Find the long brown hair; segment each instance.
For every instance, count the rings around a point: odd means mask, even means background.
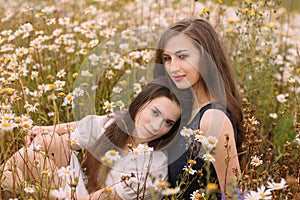
[[[98,143],[91,148],[87,150],[86,156],[84,160],[83,167],[87,176],[88,182],[87,187],[90,193],[103,187],[107,176],[110,170],[110,168],[103,164],[99,161],[101,156],[102,156],[109,150],[118,148],[122,149],[126,146],[131,133],[134,129],[134,124],[135,118],[140,109],[148,103],[154,99],[161,97],[166,97],[180,105],[180,101],[178,97],[178,93],[172,91],[167,83],[162,79],[156,79],[144,87],[142,91],[132,102],[129,107],[128,112],[119,113],[114,116],[114,122],[109,125],[106,129],[104,133],[100,138]],[[180,126],[184,123],[181,116],[176,122],[168,133],[163,136],[159,138],[149,142],[148,145],[152,147],[156,150],[161,149],[171,142]],[[188,116],[183,118],[188,120]],[[90,153],[95,151],[97,155],[94,153]]]
[[[157,47],[155,60],[154,77],[164,76],[167,74],[163,63],[163,52],[167,41],[172,37],[176,35],[182,34],[188,37],[198,49],[201,57],[201,62],[198,68],[201,77],[199,82],[204,88],[207,95],[210,95],[211,99],[226,106],[234,118],[234,122],[238,130],[237,146],[239,153],[241,150],[241,145],[244,139],[243,128],[242,99],[238,89],[237,89],[232,71],[227,57],[226,56],[223,48],[216,32],[212,26],[205,20],[197,18],[191,18],[189,19],[185,19],[173,24],[162,34]]]

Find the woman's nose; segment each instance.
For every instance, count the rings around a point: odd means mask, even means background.
[[[170,70],[171,72],[175,72],[179,71],[180,67],[178,60],[175,58],[171,60],[170,66]]]
[[[153,129],[153,131],[157,132],[158,131],[161,129],[163,122],[164,121],[160,118],[156,118],[151,120],[151,125]]]

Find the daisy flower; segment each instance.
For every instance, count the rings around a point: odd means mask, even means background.
[[[7,121],[3,120],[2,122],[1,120],[0,126],[0,130],[5,131],[12,131],[14,128],[18,126],[18,125],[11,120]]]
[[[82,70],[81,75],[83,77],[88,77],[90,73],[89,70]]]
[[[176,187],[174,188],[168,188],[162,191],[162,194],[166,196],[168,196],[176,194],[180,192],[180,187]]]
[[[274,182],[274,180],[272,180],[269,182],[267,182],[268,186],[267,186],[271,191],[273,190],[277,190],[282,189],[287,187],[285,179],[281,178],[281,181],[278,183]]]
[[[251,156],[251,163],[250,164],[256,167],[260,166],[263,162],[260,158],[261,157],[259,157],[255,155],[256,156]]]
[[[91,65],[94,66],[98,65],[99,59],[100,61],[100,57],[95,54],[92,54],[87,58],[91,61]]]
[[[64,189],[60,187],[61,188],[57,189],[51,190],[51,196],[52,196],[59,199],[66,199],[67,197],[67,191]]]
[[[154,148],[153,150],[153,147],[150,147],[146,145],[142,144],[138,144],[137,148],[132,148],[131,151],[134,155],[137,155],[141,153],[148,152],[153,152]]]
[[[199,190],[194,191],[191,195],[190,193],[190,199],[193,200],[197,200],[204,199],[202,198],[206,195],[204,193],[200,194]]]
[[[126,87],[128,83],[126,82],[128,81],[122,80],[124,81],[120,81],[121,88],[122,87]]]
[[[52,13],[56,10],[55,6],[51,5],[53,6],[48,5],[50,6],[47,6],[40,11],[43,13],[47,13],[48,14]]]
[[[28,49],[23,47],[20,47],[16,49],[16,54],[18,57],[22,57],[24,55],[28,54]]]
[[[156,189],[165,188],[169,186],[169,183],[165,181],[161,181],[157,183],[156,182],[155,187]]]
[[[123,110],[125,107],[125,105],[122,100],[117,101],[115,104],[118,108],[119,107],[120,110]]]
[[[262,199],[266,200],[271,199],[272,199],[271,189],[270,191],[270,189],[266,189],[264,185],[261,186],[261,187],[257,189],[257,192],[261,198]]]
[[[76,138],[71,138],[70,141],[71,145],[79,145],[79,144]]]
[[[134,83],[133,86],[134,93],[137,95],[138,94],[142,91],[142,87],[140,83]]]
[[[276,96],[277,101],[281,103],[284,103],[288,100],[286,98],[290,95],[287,94],[280,94]]]
[[[260,193],[258,193],[254,191],[250,191],[249,193],[245,195],[244,200],[260,200],[261,198],[259,194]]]
[[[184,166],[183,169],[185,171],[192,175],[194,175],[197,171],[192,169],[192,167],[188,166]]]
[[[75,170],[70,168],[72,167],[68,166],[66,167],[61,167],[57,172],[58,176],[61,177],[70,177],[72,172]]]
[[[134,34],[134,31],[128,30],[129,29],[122,31],[122,33],[121,34],[123,39],[127,39],[131,38]]]
[[[115,87],[111,90],[115,93],[119,94],[122,90],[122,88],[117,86]]]
[[[115,75],[115,74],[112,70],[108,70],[106,73],[106,78],[108,79],[112,79]]]
[[[31,194],[35,192],[33,188],[29,186],[27,187],[25,187],[24,190],[26,193],[31,193]]]
[[[180,132],[181,135],[185,137],[191,137],[189,136],[193,135],[193,130],[189,128],[183,127]]]
[[[59,25],[68,25],[70,22],[70,18],[68,17],[62,17],[64,18],[59,18],[58,21]]]
[[[42,146],[39,144],[32,143],[26,148],[29,150],[37,151],[41,151]]]
[[[47,175],[45,176],[51,177],[51,172],[47,169],[48,170],[44,170],[41,172],[43,175]]]
[[[74,89],[72,93],[74,97],[78,97],[83,96],[84,92],[81,88],[78,87]]]
[[[110,150],[105,153],[105,157],[106,157],[111,160],[114,161],[116,161],[120,159],[121,157],[118,151],[112,150]]]
[[[59,71],[58,71],[56,75],[58,78],[63,78],[66,74],[66,73],[64,69],[63,69]]]
[[[105,165],[112,166],[113,165],[113,161],[105,156],[103,156],[102,158],[101,156],[101,160]]]
[[[252,125],[256,125],[261,123],[260,122],[256,120],[254,116],[252,116],[249,120],[249,121]]]
[[[195,139],[197,142],[201,142],[202,143],[205,138],[206,140],[206,137],[204,135],[200,134],[195,134]]]
[[[89,48],[92,48],[96,46],[99,42],[99,40],[97,39],[93,39],[95,40],[91,40],[88,45]]]
[[[90,6],[86,9],[84,10],[84,14],[92,13],[90,14],[95,15],[97,11],[96,7],[95,7],[91,5],[92,6]]]
[[[209,136],[207,137],[204,139],[203,139],[202,143],[206,149],[210,151],[211,150],[216,147],[216,146],[218,142],[218,141],[217,137],[213,136]]]
[[[215,159],[211,154],[207,153],[208,154],[205,154],[201,157],[206,161],[214,162],[215,160]]]
[[[113,102],[105,101],[104,103],[103,110],[104,108],[106,112],[113,112],[113,108],[115,107],[115,103]]]
[[[278,117],[277,113],[270,113],[269,116],[274,119],[277,119]]]

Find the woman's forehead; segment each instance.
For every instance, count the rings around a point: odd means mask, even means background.
[[[189,51],[193,49],[195,49],[195,47],[193,43],[192,39],[189,38],[189,37],[182,34],[181,34],[174,36],[170,38],[167,40],[163,49],[163,52],[166,53],[177,53],[181,51]]]

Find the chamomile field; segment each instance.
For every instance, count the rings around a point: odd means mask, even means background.
[[[236,178],[239,184],[226,195],[226,199],[273,199],[277,200],[290,199],[300,199],[300,49],[300,15],[296,9],[290,6],[295,1],[291,0],[283,5],[277,0],[264,0],[258,1],[244,0],[232,1],[227,5],[225,0],[199,1],[171,0],[109,0],[16,0],[12,1],[0,0],[0,176],[1,194],[3,199],[78,199],[73,191],[71,195],[60,189],[60,184],[51,184],[52,179],[68,179],[69,168],[59,169],[54,173],[43,165],[44,159],[37,159],[32,162],[27,162],[31,169],[39,172],[41,178],[33,180],[29,178],[30,170],[21,172],[12,170],[9,177],[5,174],[6,161],[21,148],[30,148],[41,154],[41,158],[48,158],[47,152],[40,151],[38,145],[25,145],[25,137],[34,126],[55,126],[59,124],[78,120],[88,114],[102,115],[116,111],[126,110],[131,99],[135,97],[152,78],[152,67],[156,44],[160,34],[170,24],[184,18],[195,17],[206,19],[215,27],[223,44],[234,72],[237,83],[243,97],[245,140],[242,153],[241,172]],[[165,180],[161,180],[152,189],[164,191],[165,199],[179,199],[180,189],[169,187]],[[191,195],[191,199],[213,199],[215,185],[211,184]],[[110,187],[104,189],[109,199]],[[77,185],[76,180],[71,180],[72,188]],[[7,178],[12,178],[8,187]]]

